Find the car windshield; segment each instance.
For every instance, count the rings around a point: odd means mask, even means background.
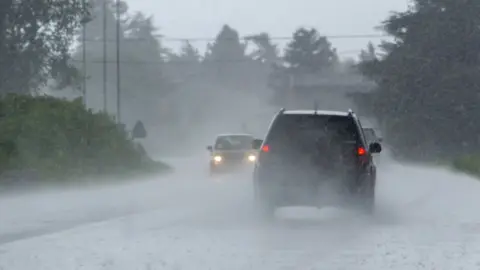
[[[303,153],[307,152],[311,152],[319,148],[319,144],[326,145],[331,145],[333,141],[341,143],[349,143],[353,145],[358,141],[358,131],[352,118],[343,116],[321,115],[290,115],[286,114],[279,117],[275,122],[267,139],[267,143],[277,150],[283,149],[288,151],[293,150],[302,150]]]
[[[231,135],[227,136],[222,136],[218,137],[215,143],[215,147],[213,148],[220,150],[247,150],[252,148],[253,137],[252,136],[244,135]]]

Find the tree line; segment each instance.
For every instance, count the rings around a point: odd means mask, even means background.
[[[377,85],[371,93],[355,95],[355,100],[363,113],[379,119],[387,140],[399,155],[427,159],[442,155],[452,156],[475,152],[479,145],[478,102],[480,77],[478,73],[480,30],[480,3],[472,0],[415,0],[409,10],[392,14],[380,25],[383,31],[395,40],[391,42],[384,42],[377,48],[371,43],[359,56],[360,61],[342,61],[328,39],[313,28],[298,28],[282,53],[268,33],[260,33],[243,38],[232,26],[224,25],[214,40],[207,47],[206,53],[200,53],[191,42],[185,41],[179,53],[163,45],[152,18],[140,12],[131,12],[125,2],[121,2],[121,13],[118,19],[115,13],[115,2],[109,0],[107,16],[107,85],[114,90],[116,83],[116,23],[120,21],[121,69],[122,91],[127,121],[141,119],[166,129],[178,126],[180,110],[188,111],[198,124],[202,122],[203,108],[197,107],[200,99],[187,101],[179,93],[184,89],[201,92],[208,88],[263,92],[270,88],[281,94],[290,74],[324,74],[341,69],[347,69],[352,73],[360,73]],[[0,92],[30,93],[46,87],[77,88],[85,76],[95,107],[102,108],[103,69],[103,1],[91,0],[84,7],[81,0],[24,1],[8,0],[0,3],[0,54],[1,64]],[[81,72],[83,47],[78,46],[72,55],[70,49],[82,39],[80,28],[86,24],[87,75]],[[115,101],[115,91],[109,91],[108,100]],[[114,102],[109,102],[111,111],[115,110]],[[183,102],[189,106],[179,106]]]
[[[449,0],[415,0],[407,11],[394,13],[383,21],[381,27],[385,32],[394,38],[394,42],[384,42],[377,53],[373,48],[364,51],[365,60],[358,67],[364,75],[375,81],[378,87],[371,93],[357,96],[357,101],[365,111],[381,120],[387,138],[399,156],[423,160],[448,159],[460,156],[478,154],[480,143],[479,101],[480,97],[480,2],[472,0],[453,1]]]
[[[93,7],[91,2],[84,6],[82,1],[48,0],[8,0],[0,2],[0,126],[2,131],[0,135],[0,184],[2,191],[9,185],[16,187],[21,184],[33,185],[49,182],[60,182],[81,181],[93,177],[115,175],[114,179],[118,180],[124,175],[165,172],[171,170],[168,165],[154,161],[146,154],[144,149],[133,140],[129,133],[119,127],[111,117],[104,113],[87,110],[81,100],[68,101],[42,95],[45,88],[65,91],[66,87],[79,92],[83,77],[82,71],[74,60],[72,49],[75,45],[76,34],[84,23],[93,23]]]

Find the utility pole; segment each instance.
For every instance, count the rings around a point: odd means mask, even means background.
[[[103,0],[103,102],[104,100],[103,108],[105,113],[107,113],[107,70],[107,55],[107,15],[108,11],[107,0]]]
[[[87,74],[86,53],[86,27],[87,21],[86,23],[86,18],[83,19],[82,32],[82,59],[83,67],[82,65],[83,71],[82,94],[83,102],[85,107],[87,107]],[[85,13],[86,7],[86,0],[82,0],[82,7]]]
[[[121,124],[121,89],[120,58],[120,44],[121,30],[120,9],[120,0],[116,0],[116,15],[117,19],[116,24],[117,22],[116,35],[116,55],[117,61],[116,65],[117,71],[116,70],[117,76],[117,122]]]

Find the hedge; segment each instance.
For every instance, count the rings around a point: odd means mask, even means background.
[[[452,165],[455,170],[467,173],[468,174],[475,176],[480,177],[480,155],[467,155],[469,156],[464,156],[460,158],[455,159]]]
[[[106,114],[93,112],[84,108],[81,99],[69,101],[47,96],[36,97],[21,95],[6,95],[0,99],[0,173],[22,170],[35,171],[40,179],[64,179],[75,178],[87,175],[104,175],[145,170],[151,170],[153,166],[161,165],[162,169],[167,169],[166,165],[156,163],[149,159],[145,152],[138,148],[125,131],[119,129],[114,120]]]

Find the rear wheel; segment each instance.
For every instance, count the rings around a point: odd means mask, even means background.
[[[368,189],[363,191],[357,195],[354,202],[355,206],[355,208],[365,214],[370,215],[374,215],[375,211],[375,191],[373,187],[369,187]]]
[[[355,205],[358,210],[363,213],[369,215],[373,215],[375,212],[375,177],[370,174],[366,174],[359,176],[361,177],[359,182],[361,186],[356,192],[355,197]]]
[[[367,196],[369,197],[365,197],[360,200],[360,210],[364,213],[368,215],[374,215],[375,213],[375,197],[373,196]]]

